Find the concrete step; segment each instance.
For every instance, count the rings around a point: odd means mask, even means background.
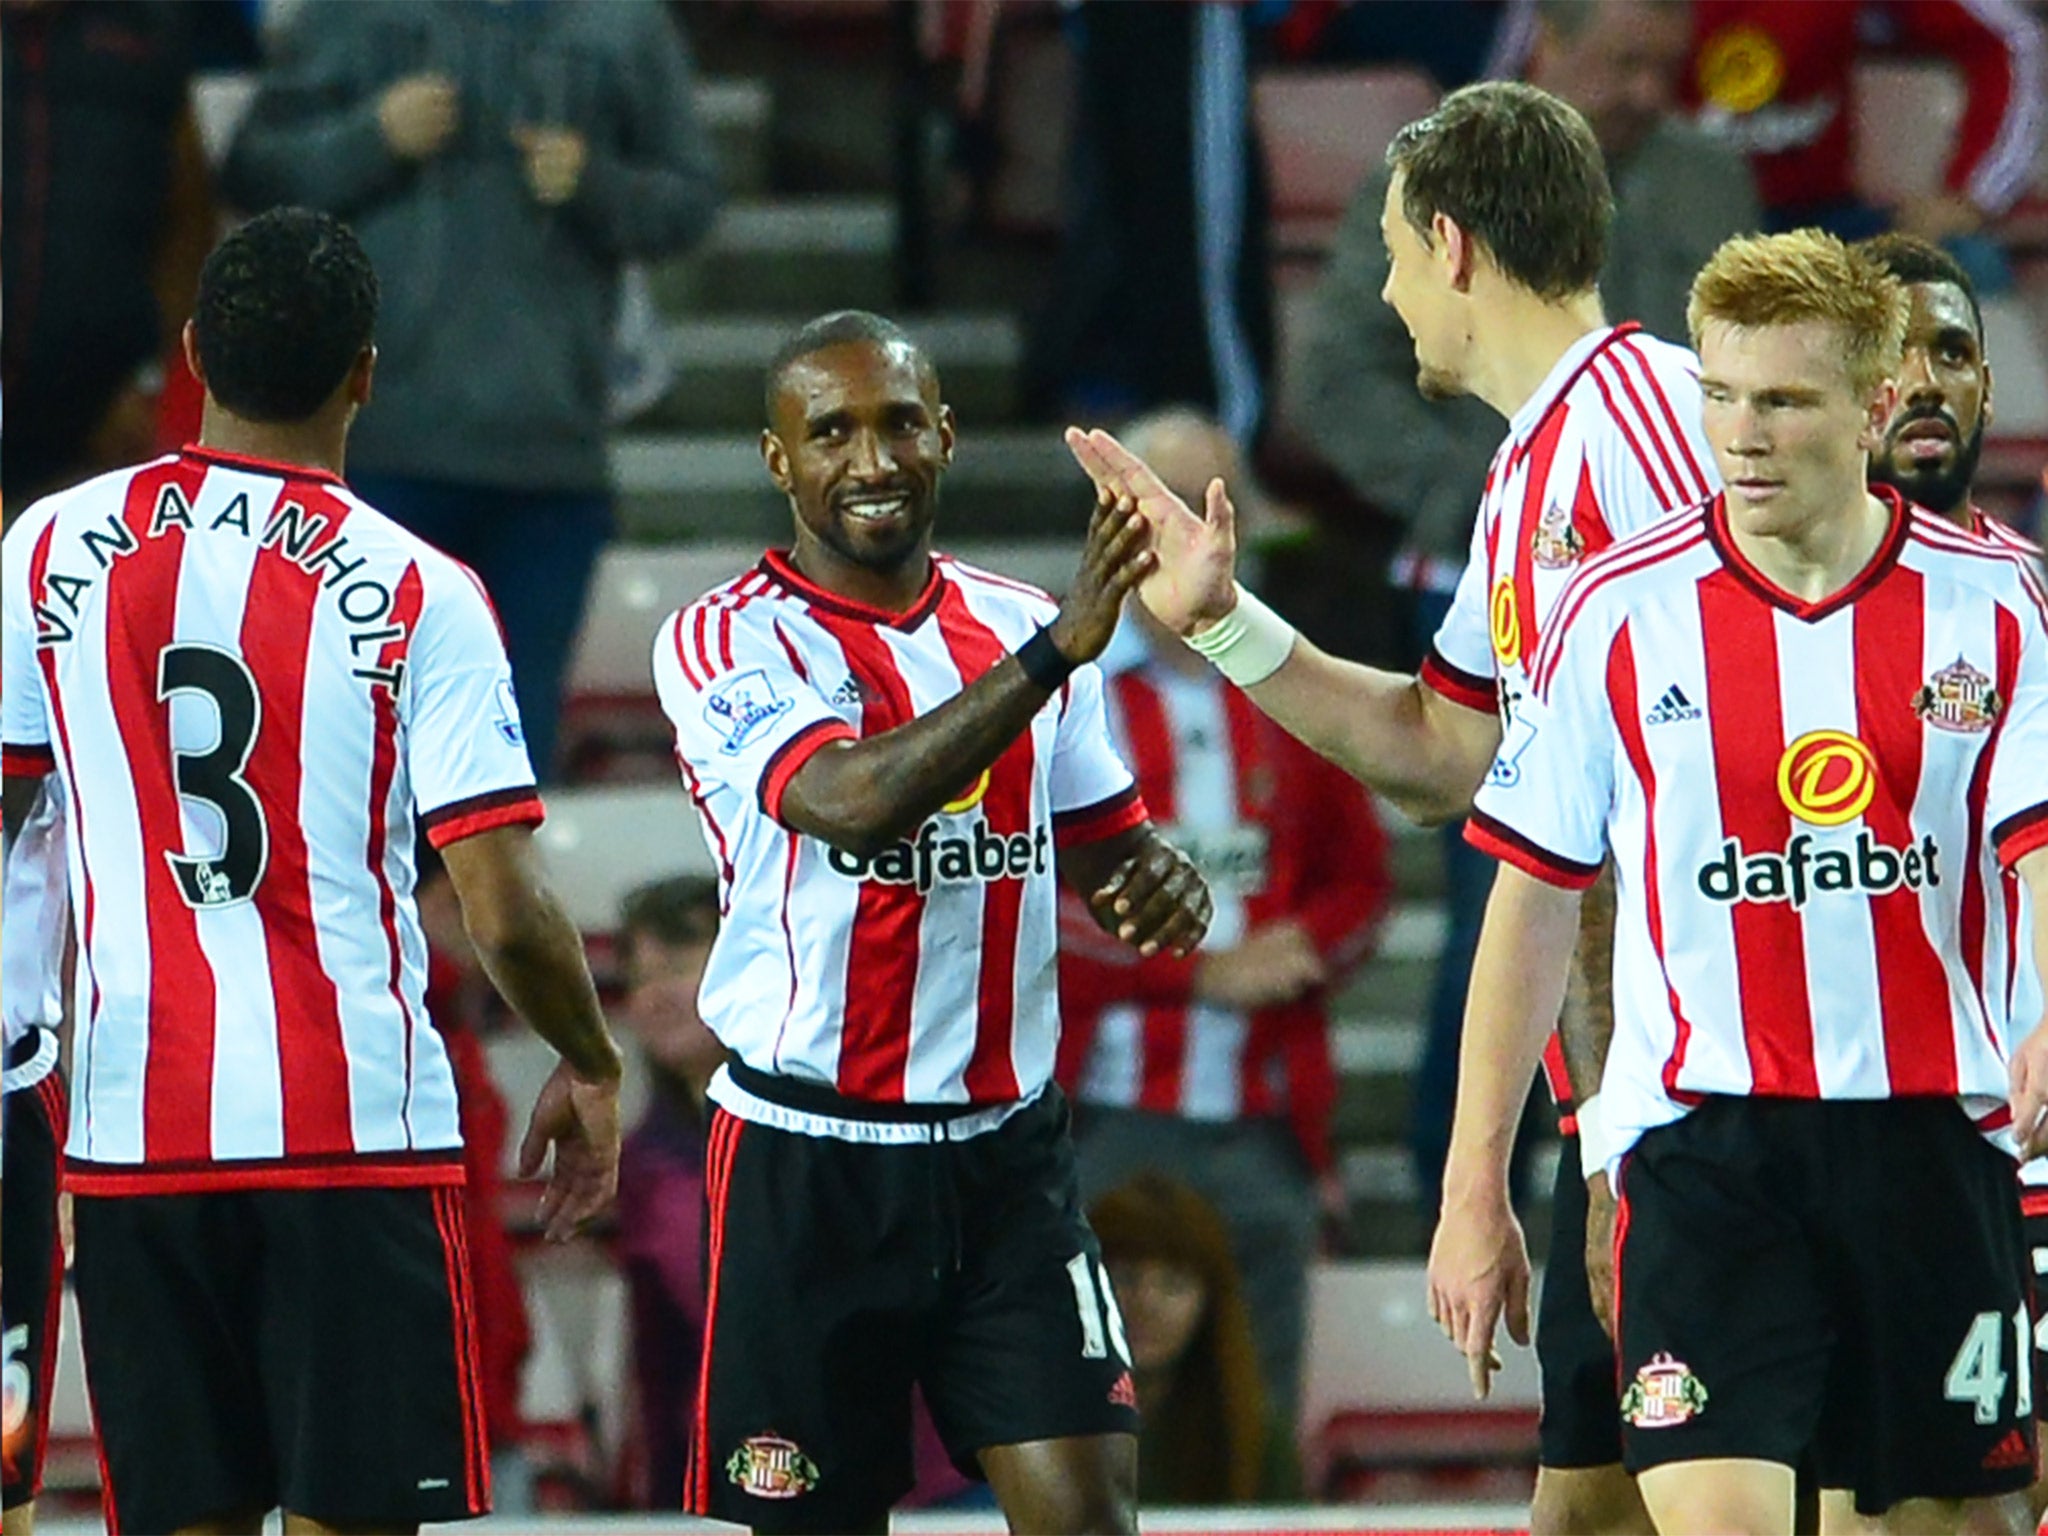
[[[728,197],[758,197],[769,191],[773,114],[772,90],[765,78],[713,77],[698,80],[694,99],[701,118],[713,136],[722,178]]]
[[[617,493],[620,531],[628,540],[722,539],[764,543],[788,539],[791,513],[767,479],[754,437],[741,435],[636,433],[615,439],[611,446],[612,479]],[[939,527],[942,546],[971,539],[1078,537],[1091,506],[1087,483],[1056,434],[1048,429],[998,428],[965,433],[945,482]]]
[[[679,319],[708,314],[793,313],[808,316],[847,307],[888,310],[895,293],[893,263],[897,224],[894,206],[885,197],[814,197],[729,202],[704,245],[688,256],[660,264],[651,274],[655,303],[665,315]]]
[[[635,430],[757,432],[763,423],[763,370],[777,347],[815,312],[773,316],[723,316],[688,319],[671,325],[664,346],[676,377],[663,399],[634,419]],[[1015,409],[1022,340],[1015,320],[1007,315],[937,314],[906,320],[906,327],[940,369],[943,396],[970,439],[988,424],[1009,419]]]

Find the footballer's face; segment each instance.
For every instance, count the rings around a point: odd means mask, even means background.
[[[912,346],[860,341],[832,345],[794,361],[785,374],[761,448],[772,480],[790,499],[795,514],[798,567],[828,587],[835,572],[864,587],[875,578],[906,577],[921,584],[938,500],[939,479],[953,456],[954,429],[951,411],[939,402],[937,375]]]
[[[1960,288],[1951,283],[1927,282],[1908,285],[1911,309],[1898,388],[1898,402],[1880,446],[1870,462],[1871,479],[1895,486],[1906,498],[1947,516],[1966,520],[1971,489],[1991,413],[1992,378],[1970,303]]]
[[[1380,296],[1397,313],[1415,345],[1418,391],[1429,400],[1451,399],[1468,393],[1461,366],[1466,331],[1463,311],[1442,243],[1425,237],[1408,218],[1403,207],[1404,173],[1398,170],[1391,176],[1379,224],[1388,260],[1388,274]]]
[[[1704,425],[1725,484],[1728,514],[1736,529],[1759,538],[1798,538],[1826,518],[1851,515],[1865,507],[1865,456],[1880,442],[1897,393],[1890,380],[1871,391],[1859,390],[1850,378],[1844,340],[1837,326],[1822,321],[1745,328],[1710,319],[1702,328],[1699,348]]]

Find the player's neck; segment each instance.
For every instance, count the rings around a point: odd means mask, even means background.
[[[924,593],[932,575],[929,544],[923,544],[897,567],[883,571],[855,562],[800,529],[791,551],[791,563],[813,585],[857,604],[897,614],[909,610]]]
[[[1859,486],[1836,510],[1807,519],[1800,527],[1776,534],[1745,533],[1736,519],[1729,519],[1729,533],[1738,550],[1764,576],[1783,591],[1804,602],[1821,602],[1844,589],[1871,564],[1891,528],[1891,504]]]
[[[202,446],[272,463],[322,470],[339,476],[343,475],[348,419],[336,420],[326,411],[304,421],[288,423],[253,422],[230,413],[209,397],[205,404],[198,442]]]
[[[1544,300],[1517,286],[1503,283],[1483,304],[1476,318],[1478,330],[1470,379],[1472,393],[1510,420],[1530,400],[1566,352],[1586,335],[1607,325],[1597,291],[1589,291],[1564,300]]]

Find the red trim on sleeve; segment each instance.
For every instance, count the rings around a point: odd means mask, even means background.
[[[1548,884],[1568,890],[1583,891],[1595,881],[1601,867],[1599,863],[1585,864],[1564,858],[1540,847],[1512,828],[1475,809],[1466,823],[1464,838],[1470,845]]]
[[[2037,1186],[2023,1186],[2021,1196],[2021,1211],[2024,1218],[2035,1218],[2048,1216],[2048,1188]]]
[[[1150,820],[1150,814],[1135,784],[1126,790],[1092,806],[1054,814],[1053,821],[1056,848],[1064,848],[1105,840],[1141,826]]]
[[[545,818],[544,804],[534,786],[520,786],[465,799],[437,809],[420,818],[429,842],[437,851],[454,842],[507,825],[520,824],[539,825]]]
[[[1466,672],[1451,663],[1433,646],[1421,665],[1418,676],[1421,682],[1453,703],[1486,714],[1495,714],[1499,707],[1495,680]]]
[[[773,820],[780,822],[782,802],[790,781],[820,750],[834,741],[858,739],[853,729],[843,721],[836,719],[819,720],[802,729],[781,745],[770,758],[760,781],[759,798],[763,810]]]
[[[1994,829],[1992,839],[2002,866],[2010,870],[2023,858],[2048,844],[2048,803],[2043,803],[2006,819]]]
[[[37,745],[7,745],[0,748],[0,775],[9,778],[40,778],[54,771],[57,765],[53,749],[47,744]]]

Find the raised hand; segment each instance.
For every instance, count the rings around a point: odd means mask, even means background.
[[[1089,526],[1080,566],[1049,629],[1054,645],[1068,661],[1078,664],[1093,660],[1107,645],[1115,631],[1125,597],[1157,564],[1148,544],[1148,525],[1129,500],[1101,490]]]
[[[1235,512],[1220,478],[1209,482],[1202,513],[1193,510],[1141,459],[1106,431],[1069,428],[1064,435],[1069,449],[1101,493],[1129,499],[1148,524],[1158,566],[1136,587],[1142,602],[1161,623],[1184,637],[1227,615],[1234,604]]]

